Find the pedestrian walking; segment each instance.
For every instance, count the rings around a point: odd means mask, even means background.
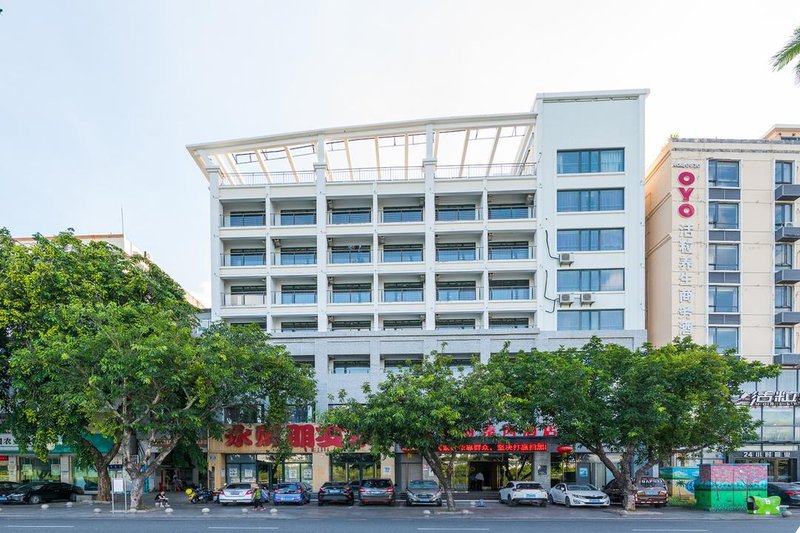
[[[258,484],[255,484],[253,491],[253,511],[254,511],[260,508],[262,511],[264,510],[262,498],[262,490]]]

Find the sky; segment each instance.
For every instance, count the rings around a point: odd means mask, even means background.
[[[207,183],[186,150],[187,144],[327,127],[427,117],[529,111],[537,92],[650,88],[646,111],[646,158],[650,162],[672,133],[687,137],[758,138],[776,123],[800,124],[800,90],[789,69],[774,74],[768,61],[800,24],[800,1],[550,1],[338,0],[334,1],[274,0],[0,0],[0,221],[14,236],[49,235],[72,227],[76,233],[114,233],[124,228],[127,237],[192,293],[210,305],[209,199]]]

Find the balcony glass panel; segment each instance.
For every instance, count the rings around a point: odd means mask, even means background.
[[[398,223],[421,222],[423,219],[423,212],[421,207],[389,208],[388,207],[383,209],[382,223]]]
[[[314,210],[284,210],[280,212],[278,219],[280,226],[309,225],[316,224],[316,214]]]
[[[354,247],[332,248],[330,254],[330,263],[335,264],[346,264],[371,263],[371,254],[369,246],[364,246],[362,247]]]
[[[358,208],[356,209],[335,209],[330,212],[330,224],[356,224],[371,223],[371,210],[368,208]]]
[[[293,304],[315,304],[317,301],[317,292],[315,286],[284,286],[279,293],[280,295],[277,301],[278,301],[282,304],[292,305]]]
[[[265,212],[233,212],[224,218],[224,226],[229,227],[265,226]]]
[[[295,249],[285,248],[278,253],[279,261],[279,265],[312,265],[316,264],[316,249]]]
[[[230,252],[232,253],[224,255],[224,266],[230,266],[234,267],[239,266],[262,266],[266,265],[266,254],[264,249],[241,249],[237,250],[235,249]]]
[[[437,301],[473,301],[477,299],[479,290],[475,287],[439,286],[437,289]]]
[[[403,284],[390,284],[388,283],[384,285],[383,294],[383,301],[388,303],[401,302],[421,302],[424,298],[424,292],[421,284],[407,284],[410,286],[403,286]]]
[[[453,247],[437,247],[436,252],[436,261],[442,262],[463,261],[475,261],[479,258],[478,247],[473,245],[470,247],[463,246]]]
[[[370,364],[369,360],[357,361],[341,361],[333,360],[333,374],[368,374],[370,369]]]
[[[521,329],[529,327],[529,318],[493,318],[489,317],[489,329]]]
[[[525,204],[515,204],[511,205],[490,205],[488,212],[489,219],[493,220],[508,219],[528,219],[532,218],[532,207]]]
[[[489,248],[489,260],[510,260],[529,259],[532,257],[531,248],[527,242],[511,242],[509,243],[490,243]]]
[[[448,221],[473,221],[478,220],[476,205],[467,205],[465,206],[443,206],[436,209],[436,220],[445,222]]]
[[[398,262],[419,262],[423,261],[423,251],[422,246],[398,246],[390,245],[383,248],[383,262],[391,263]]]
[[[371,287],[368,285],[364,287],[343,288],[334,286],[330,294],[330,303],[368,303],[372,301],[372,296]]]
[[[490,286],[489,291],[489,300],[529,300],[531,297],[531,288],[526,284],[529,282],[525,281],[526,286]]]

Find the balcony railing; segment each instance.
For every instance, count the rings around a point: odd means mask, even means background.
[[[266,220],[266,216],[264,212],[258,213],[254,212],[250,213],[233,215],[223,215],[221,218],[221,227],[228,228],[251,227],[261,227],[265,226]]]
[[[435,172],[436,178],[475,178],[494,177],[517,176],[536,176],[536,167],[535,163],[507,163],[505,164],[479,165],[437,165]]]
[[[535,287],[531,286],[527,287],[489,287],[489,300],[533,300],[532,295],[535,294]]]
[[[535,218],[535,210],[533,206],[497,206],[489,205],[488,210],[488,219],[492,221],[503,220],[526,220]]]
[[[396,181],[419,180],[423,178],[423,170],[421,166],[417,167],[413,166],[399,166],[395,167],[384,167],[341,169],[333,169],[328,171],[326,179],[330,182],[365,181]]]
[[[386,263],[405,263],[422,262],[424,259],[424,254],[422,248],[417,249],[381,250],[381,262]]]
[[[262,293],[222,293],[222,306],[229,307],[261,306],[266,305],[266,295],[263,291]]]
[[[309,305],[317,303],[317,290],[298,290],[296,291],[272,291],[272,304],[277,305]]]
[[[370,251],[330,251],[328,254],[328,260],[329,264],[367,264],[372,262],[372,256]]]
[[[224,187],[233,186],[254,186],[274,184],[283,184],[314,183],[316,180],[316,174],[314,170],[299,170],[295,172],[288,171],[264,173],[265,172],[250,172],[240,173],[222,172],[220,175],[220,186]]]
[[[372,292],[369,290],[354,290],[350,291],[340,290],[330,290],[328,296],[328,302],[335,304],[339,303],[342,304],[351,304],[372,303]]]
[[[489,246],[488,255],[488,260],[492,261],[505,260],[526,260],[535,258],[535,247],[531,246],[525,247],[513,247]]]
[[[274,266],[311,265],[315,265],[317,262],[317,257],[316,252],[300,252],[294,253],[272,252],[271,257],[271,264]]]
[[[477,247],[473,248],[436,248],[436,262],[455,262],[476,261],[481,259],[482,255],[481,247]]]
[[[386,303],[417,302],[422,302],[424,299],[424,290],[421,288],[400,288],[396,289],[380,289],[380,301]]]
[[[382,223],[418,223],[423,222],[423,212],[422,208],[412,208],[410,207],[406,209],[397,209],[387,208],[381,209],[381,219]]]
[[[474,301],[482,299],[482,287],[475,287],[473,288],[437,288],[437,301],[441,302],[464,301]]]
[[[221,266],[228,267],[249,267],[266,266],[266,253],[249,253],[245,254],[222,254],[221,259]]]
[[[272,226],[280,227],[287,226],[293,226],[316,225],[316,213],[271,213],[270,221]]]
[[[435,210],[435,217],[437,222],[452,222],[475,221],[481,220],[481,209],[477,207],[463,208],[448,208],[443,206]]]

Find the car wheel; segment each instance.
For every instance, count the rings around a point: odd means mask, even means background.
[[[508,495],[507,498],[507,504],[510,506],[514,505],[515,502],[514,501],[511,496],[512,495]]]
[[[407,507],[411,507],[411,505],[412,505],[410,500],[406,499],[405,502],[405,506]]]
[[[564,504],[567,508],[571,507],[571,503],[569,497],[565,497]]]
[[[77,500],[77,494],[75,493],[71,493],[69,497],[69,501],[74,502],[78,501]]]
[[[36,505],[34,504],[39,504],[41,501],[41,497],[37,495],[31,495],[29,501],[30,503]]]
[[[548,494],[547,499],[548,502],[550,503],[554,503],[554,501],[552,497],[552,495]]]
[[[442,507],[443,503],[442,500],[438,500],[436,503],[437,507]]]

